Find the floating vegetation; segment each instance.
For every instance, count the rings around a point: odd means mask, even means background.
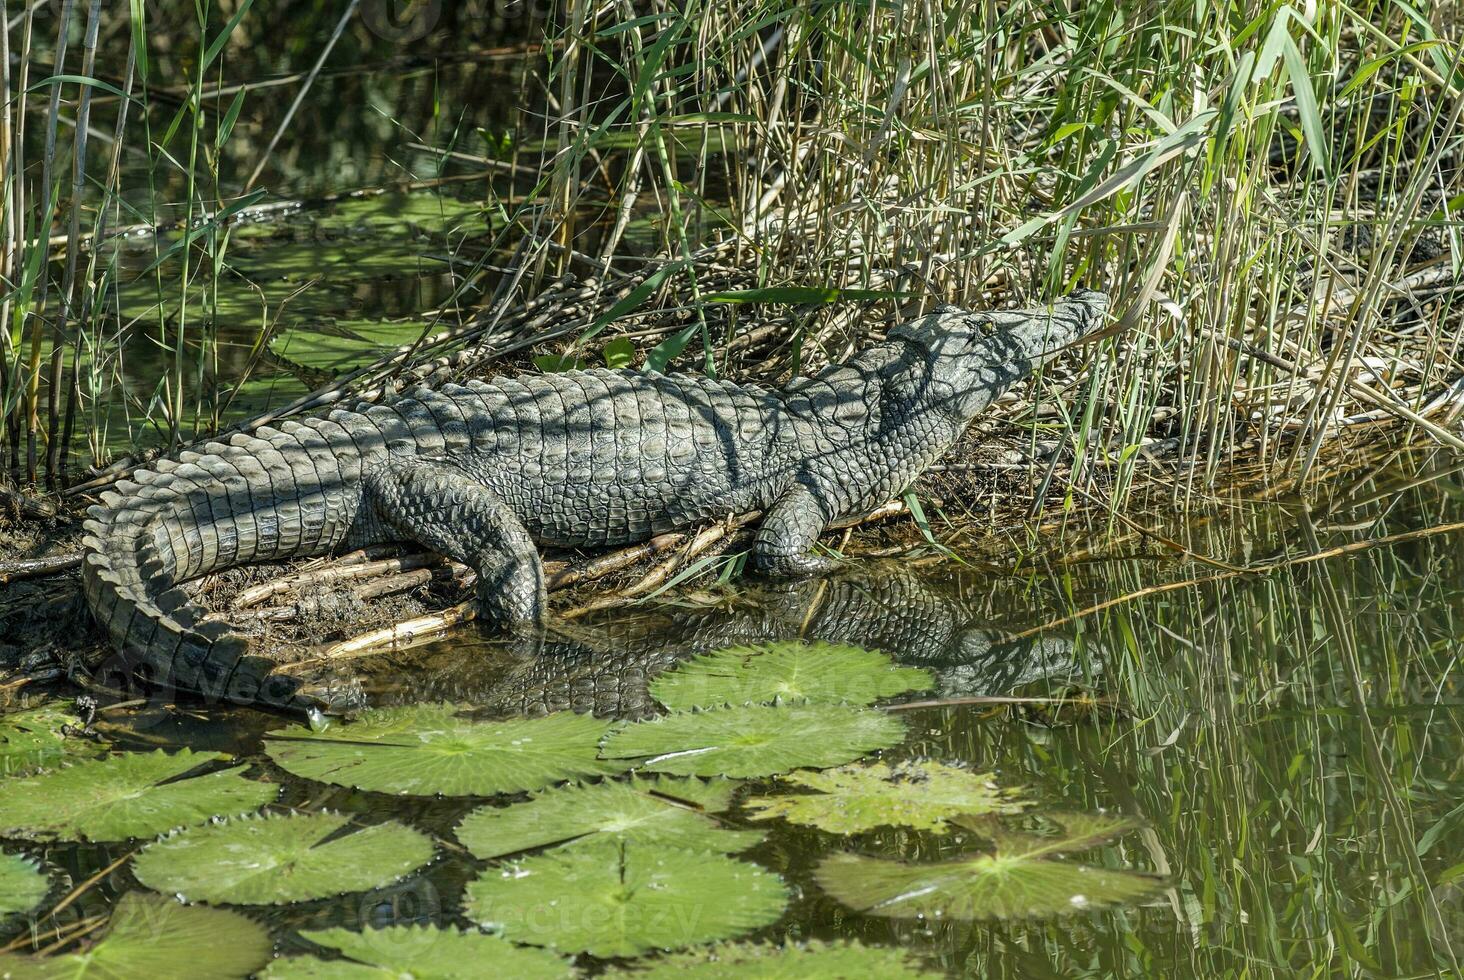
[[[597,956],[632,956],[651,949],[674,948],[735,936],[778,920],[790,893],[779,877],[747,862],[720,855],[604,840],[562,848],[487,870],[468,885],[466,906],[469,917],[512,940],[549,946],[565,952],[587,952]]]
[[[375,361],[385,352],[416,341],[432,329],[431,324],[420,320],[401,320],[344,319],[327,323],[303,322],[293,328],[282,331],[271,339],[269,350],[295,364],[322,371],[343,372]]]
[[[429,863],[434,848],[430,838],[393,820],[342,833],[351,818],[343,814],[322,812],[242,818],[180,832],[146,846],[133,863],[134,876],[147,887],[194,901],[242,904],[283,904],[378,888],[392,883]]]
[[[702,778],[684,778],[654,774],[649,776],[633,775],[630,780],[631,785],[640,791],[688,803],[708,813],[718,813],[729,809],[736,791],[744,784],[740,781],[723,777]]]
[[[1091,848],[1106,843],[1139,826],[1134,820],[1096,815],[1067,814],[1060,817],[1064,832],[1047,836],[1007,832],[986,821],[958,819],[992,841],[993,853],[922,865],[850,854],[835,854],[823,860],[815,875],[823,888],[846,905],[872,915],[903,918],[1007,919],[1052,917],[1143,900],[1165,887],[1163,878],[1147,873],[1053,860],[1059,853]]]
[[[837,766],[902,741],[906,730],[900,720],[882,712],[840,705],[749,705],[675,714],[627,725],[610,733],[602,744],[601,755],[607,759],[634,760],[643,769],[677,775],[759,777],[804,768]]]
[[[721,943],[706,949],[673,954],[605,974],[618,980],[665,980],[672,977],[693,980],[847,980],[851,978],[879,978],[883,980],[917,980],[941,977],[945,974],[924,969],[913,955],[899,949],[867,946],[855,941],[832,943],[812,941],[804,945],[779,946],[755,943]]]
[[[551,844],[608,840],[634,845],[663,847],[671,850],[733,853],[749,848],[763,839],[761,832],[724,830],[712,819],[683,804],[650,794],[628,784],[607,782],[592,786],[573,786],[548,790],[530,801],[506,807],[485,806],[468,814],[456,829],[457,838],[478,858],[494,858]]]
[[[596,746],[608,727],[608,723],[566,711],[541,718],[478,722],[461,716],[462,708],[448,704],[430,704],[364,711],[357,720],[318,732],[300,724],[271,734],[266,741],[268,755],[285,770],[306,778],[383,793],[425,795],[484,796],[539,789],[564,781],[620,772],[626,765],[597,758]]]
[[[499,937],[478,932],[432,926],[394,926],[358,932],[340,928],[301,931],[301,936],[314,944],[339,951],[343,959],[329,961],[313,956],[299,956],[275,960],[262,976],[270,980],[324,980],[328,978],[414,978],[418,980],[488,976],[503,976],[523,980],[557,980],[575,976],[570,962],[546,950],[516,946]]]
[[[849,834],[891,824],[938,832],[947,830],[946,820],[953,816],[1019,812],[1031,802],[1020,799],[1014,790],[997,788],[990,774],[979,774],[933,761],[903,763],[893,767],[883,762],[851,765],[827,771],[797,771],[779,778],[787,784],[817,791],[813,794],[753,797],[743,804],[755,819],[781,818],[836,833]]]
[[[0,976],[22,980],[52,980],[56,978],[118,978],[187,976],[192,980],[242,980],[269,961],[273,944],[265,928],[246,916],[227,910],[185,906],[171,899],[131,891],[119,898],[102,938],[82,952],[44,957],[0,953]]]
[[[838,669],[816,677],[820,653],[712,655],[672,675],[657,669],[689,650],[803,638],[862,645],[932,669],[944,705],[900,712],[910,743],[865,761],[931,758],[1025,788],[1031,809],[970,822],[932,787],[838,770],[753,786],[559,772],[511,798],[431,797],[438,744],[354,746],[372,761],[342,781],[388,781],[390,796],[311,782],[264,760],[261,730],[290,723],[229,705],[127,696],[100,714],[118,746],[63,735],[64,703],[0,719],[0,772],[29,776],[126,749],[221,749],[235,756],[143,788],[144,800],[248,759],[299,809],[346,808],[352,819],[308,848],[319,852],[382,819],[445,835],[485,803],[514,820],[609,780],[653,802],[686,801],[676,826],[767,833],[755,849],[674,859],[685,882],[730,861],[761,862],[799,896],[782,918],[731,943],[576,963],[583,973],[876,977],[919,968],[900,952],[803,943],[811,936],[900,946],[955,974],[982,977],[1458,976],[1464,920],[1464,729],[1459,708],[1464,482],[1461,436],[1464,300],[1464,21],[1459,3],[938,3],[96,2],[12,0],[9,7],[0,458],[5,459],[0,692],[21,699],[96,665],[100,682],[123,681],[75,602],[75,575],[17,581],[28,560],[74,552],[78,511],[133,467],[261,421],[295,417],[298,397],[312,415],[398,382],[600,364],[707,373],[757,385],[810,376],[943,301],[991,311],[1046,302],[1080,281],[1109,286],[1117,301],[1106,340],[1066,353],[972,427],[908,497],[911,520],[823,542],[849,554],[922,550],[803,583],[743,589],[747,529],[708,528],[600,581],[616,595],[525,662],[476,630],[340,665],[371,697],[643,711],[650,682],[680,718],[611,737],[587,727],[584,767],[654,760],[597,754],[682,725],[721,726],[748,702],[794,733],[777,768],[837,742],[790,724],[816,700],[855,709],[906,695]],[[249,920],[165,901],[133,880],[128,855],[150,839],[119,845],[4,845],[50,876],[33,931],[15,912],[0,943],[45,951],[45,960],[5,958],[0,975],[241,976],[268,967],[269,945]],[[350,976],[530,974],[527,955],[566,973],[559,955],[485,939],[463,915],[463,888],[487,866],[455,843],[442,860],[383,890],[255,911],[292,957],[279,970]],[[417,615],[416,598],[313,603],[331,586],[279,597],[302,616],[251,611],[257,653],[294,661],[293,641]],[[882,864],[884,914],[910,914],[912,886],[927,889],[931,919],[881,919],[838,906],[813,871],[845,839]],[[590,848],[626,868],[677,847],[637,842],[664,814],[614,829],[603,811],[584,834],[510,855],[531,870]],[[1046,920],[1160,859],[1175,870],[1174,905]],[[1047,835],[1046,808],[1081,800],[1149,817],[1154,837],[1086,849],[1080,817]],[[762,727],[751,742],[686,735],[670,751],[766,770]],[[158,921],[124,945],[134,901],[206,922],[181,943]],[[456,338],[333,385],[430,324]],[[263,567],[197,583],[223,614],[234,589],[281,572]],[[466,752],[456,782],[496,777],[519,764]],[[465,927],[342,934],[299,930],[405,921]],[[617,906],[544,887],[551,923],[565,896],[597,915]],[[893,830],[842,839],[795,821],[846,831],[898,813]],[[0,887],[12,904],[37,882],[33,866]],[[729,887],[676,915],[745,901]],[[392,573],[347,591],[421,583]],[[285,747],[303,754],[356,724]],[[1037,918],[952,922],[964,911]],[[854,434],[861,405],[833,399]],[[821,480],[845,477],[828,458],[811,462]],[[438,577],[433,606],[460,598]],[[61,521],[15,520],[53,505]],[[541,870],[501,885],[540,887]],[[76,901],[40,919],[74,885]]]
[[[298,242],[272,243],[268,249],[239,253],[234,257],[233,267],[244,276],[264,282],[307,283],[317,280],[329,283],[359,282],[367,280],[386,281],[447,273],[452,267],[453,257],[443,253],[429,253],[409,246],[386,242],[372,242],[369,247],[347,241],[304,241]]]
[[[35,839],[112,841],[151,836],[211,819],[254,811],[275,797],[277,786],[243,778],[243,766],[189,778],[179,778],[207,763],[230,758],[224,754],[183,749],[171,755],[163,752],[121,754],[98,760],[83,761],[55,771],[7,780],[0,801],[0,834]]]
[[[16,775],[58,765],[65,761],[99,756],[107,750],[103,744],[84,738],[70,738],[63,734],[64,726],[75,724],[77,719],[70,702],[53,702],[37,707],[0,715],[0,776]]]
[[[895,665],[885,654],[856,647],[823,643],[806,644],[787,642],[754,647],[735,648],[705,654],[681,664],[661,675],[649,685],[652,697],[670,709],[712,708],[726,705],[805,701],[809,703],[867,705],[880,699],[931,687],[932,675],[926,670]]]
[[[0,853],[0,917],[16,913],[30,911],[43,900],[50,889],[50,881],[35,862],[21,855]]]
[[[320,230],[367,230],[376,235],[399,234],[413,230],[441,234],[458,229],[477,231],[483,227],[482,207],[479,203],[438,193],[392,193],[350,198],[337,202],[330,213],[314,216],[314,223]]]

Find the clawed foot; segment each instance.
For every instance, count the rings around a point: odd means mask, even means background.
[[[487,585],[480,579],[476,592],[479,619],[502,628],[507,640],[506,647],[516,659],[535,658],[543,648],[548,620],[547,599],[542,583],[524,583],[523,587],[516,588],[500,583]]]
[[[542,631],[547,620],[547,593],[540,568],[536,565],[527,568],[520,566],[513,573],[498,575],[480,575],[475,590],[480,617],[502,625],[512,633]]]
[[[791,579],[815,577],[829,574],[841,568],[841,562],[833,558],[814,554],[805,553],[796,555],[772,556],[758,556],[755,563],[758,571],[769,578]]]

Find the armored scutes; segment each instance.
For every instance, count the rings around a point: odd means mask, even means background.
[[[462,561],[478,573],[477,597],[484,615],[520,632],[543,624],[547,601],[537,546],[612,547],[736,512],[765,511],[753,551],[756,565],[771,576],[817,573],[829,563],[810,552],[829,522],[886,501],[944,453],[981,409],[1052,354],[1101,326],[1108,299],[1101,293],[1083,290],[1047,309],[997,313],[940,311],[894,328],[886,341],[781,390],[688,376],[594,370],[415,389],[384,404],[284,423],[154,464],[105,494],[88,521],[83,581],[88,603],[123,657],[161,683],[213,697],[288,702],[288,693],[257,689],[268,672],[226,624],[206,621],[178,583],[240,564],[310,556],[381,541],[409,540]]]

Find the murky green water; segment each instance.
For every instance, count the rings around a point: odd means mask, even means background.
[[[897,699],[941,703],[892,711],[908,723],[908,737],[880,757],[966,765],[1030,799],[1029,819],[1070,812],[1130,815],[1143,829],[1076,855],[1093,865],[1158,873],[1166,886],[1150,899],[1111,910],[1023,920],[894,919],[852,911],[819,887],[814,870],[836,851],[926,863],[973,851],[970,836],[885,828],[844,836],[777,820],[756,823],[736,804],[720,821],[769,833],[742,858],[780,876],[792,889],[786,912],[751,937],[771,941],[849,938],[911,950],[927,965],[957,975],[1041,976],[1426,975],[1453,970],[1464,931],[1464,748],[1458,668],[1463,601],[1456,534],[1443,534],[1248,577],[1149,595],[1018,642],[1001,638],[1090,603],[1221,570],[1159,557],[1053,565],[1069,548],[1027,560],[1001,575],[898,562],[864,564],[823,582],[692,594],[570,624],[535,655],[469,629],[422,648],[349,665],[378,704],[454,699],[509,717],[569,708],[629,719],[654,713],[647,679],[702,651],[787,638],[820,639],[886,650],[898,661],[933,671],[934,690]],[[434,863],[387,889],[280,907],[246,907],[287,953],[312,948],[297,937],[300,928],[380,926],[400,921],[463,925],[463,887],[488,866],[457,846],[453,826],[482,799],[394,798],[292,777],[261,756],[261,735],[287,722],[257,713],[156,705],[103,714],[109,745],[125,751],[159,746],[225,750],[250,763],[249,776],[281,785],[273,810],[339,811],[366,825],[395,817],[433,837]],[[1247,565],[1456,519],[1464,487],[1457,472],[1433,473],[1436,462],[1409,457],[1379,476],[1339,482],[1305,504],[1216,503],[1206,519],[1167,529],[1196,553]],[[121,895],[139,888],[126,858],[138,845],[39,845],[13,841],[4,848],[39,858],[54,883],[48,903],[123,858],[59,916],[33,922],[41,946],[55,927],[102,914]],[[766,778],[740,787],[737,800],[787,789]],[[27,927],[22,917],[6,923],[9,936]]]

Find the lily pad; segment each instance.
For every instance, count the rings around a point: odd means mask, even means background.
[[[33,978],[94,978],[108,980],[115,978],[187,976],[192,980],[239,980],[252,974],[269,960],[273,943],[264,927],[245,916],[228,910],[184,906],[170,899],[132,891],[120,897],[103,937],[83,952],[47,957],[0,954],[0,976],[26,980]]]
[[[807,705],[779,706],[751,705],[696,712],[682,712],[625,726],[607,735],[600,752],[607,759],[636,760],[643,769],[679,775],[761,777],[800,768],[822,768],[844,764],[876,750],[896,745],[906,734],[902,721],[883,712],[840,705]]]
[[[570,962],[546,950],[518,947],[494,935],[433,926],[393,926],[357,932],[340,928],[301,931],[301,935],[312,943],[339,951],[344,958],[329,961],[308,955],[275,960],[263,975],[268,980],[324,980],[331,978],[398,980],[457,980],[493,975],[536,980],[554,980],[575,976]]]
[[[714,820],[684,805],[645,793],[623,783],[603,783],[593,786],[571,786],[546,791],[529,802],[503,807],[484,806],[468,814],[456,829],[457,838],[479,858],[493,858],[551,844],[608,840],[679,850],[729,853],[744,850],[762,840],[761,832],[722,830]]]
[[[674,948],[734,936],[769,924],[780,917],[788,899],[788,889],[777,876],[746,862],[717,854],[677,851],[662,847],[605,841],[554,850],[488,870],[467,886],[466,911],[472,919],[514,941],[550,946],[565,952],[587,952],[597,956],[632,956],[653,948]]]
[[[0,835],[42,839],[109,841],[151,836],[179,827],[201,823],[217,816],[230,816],[255,810],[275,797],[277,786],[243,778],[243,766],[186,779],[178,778],[208,762],[230,758],[222,753],[196,753],[186,749],[171,755],[161,752],[123,754],[100,760],[86,761],[52,772],[7,780],[0,801]]]
[[[78,720],[70,704],[56,702],[0,716],[0,776],[16,775],[58,765],[66,761],[99,756],[107,751],[105,746],[85,738],[69,738],[62,734],[63,725],[77,725]]]
[[[688,803],[708,813],[719,813],[729,809],[736,791],[743,783],[738,780],[721,777],[704,779],[694,778],[682,778],[656,774],[648,776],[631,776],[631,784],[640,791]]]
[[[940,916],[957,919],[1011,919],[1052,917],[1138,901],[1153,895],[1165,886],[1163,878],[1147,873],[1053,860],[1053,854],[1095,846],[1137,826],[1132,821],[1074,815],[1066,818],[1065,833],[1045,837],[1028,834],[1013,834],[975,824],[994,841],[994,852],[938,863],[920,864],[848,854],[833,854],[821,863],[815,875],[824,889],[844,904],[872,915],[901,918]]]
[[[653,698],[672,710],[779,701],[867,705],[879,699],[932,686],[932,675],[924,669],[896,666],[886,654],[851,646],[817,643],[809,645],[785,642],[756,647],[730,649],[702,655],[661,674],[649,687]]]
[[[194,901],[245,904],[282,904],[383,887],[422,867],[432,858],[433,846],[430,838],[398,822],[388,821],[341,834],[351,818],[342,814],[325,812],[243,818],[180,832],[145,847],[132,866],[136,878],[147,887]]]
[[[29,911],[41,902],[50,890],[50,882],[35,862],[20,855],[0,853],[0,918],[10,914]]]
[[[368,710],[355,721],[316,732],[305,726],[295,726],[271,734],[266,743],[268,755],[284,769],[301,777],[383,793],[426,795],[483,796],[538,789],[560,782],[620,772],[625,765],[597,759],[596,746],[609,725],[588,716],[563,712],[542,717],[486,722],[460,717],[456,705],[439,704]]]
[[[923,969],[916,958],[906,951],[893,948],[866,946],[856,941],[831,943],[812,941],[804,945],[779,946],[755,943],[723,943],[704,950],[681,952],[605,974],[615,980],[668,980],[673,977],[694,980],[841,980],[878,977],[883,980],[933,980],[946,974]]]
[[[939,833],[947,830],[947,818],[963,814],[1017,813],[1030,802],[1019,799],[1014,791],[994,786],[992,776],[975,774],[967,770],[931,761],[904,763],[894,767],[882,762],[852,765],[820,772],[798,771],[779,778],[788,784],[818,791],[814,794],[752,797],[743,804],[756,820],[782,817],[793,823],[815,826],[834,833],[851,834],[886,825],[902,825]]]

